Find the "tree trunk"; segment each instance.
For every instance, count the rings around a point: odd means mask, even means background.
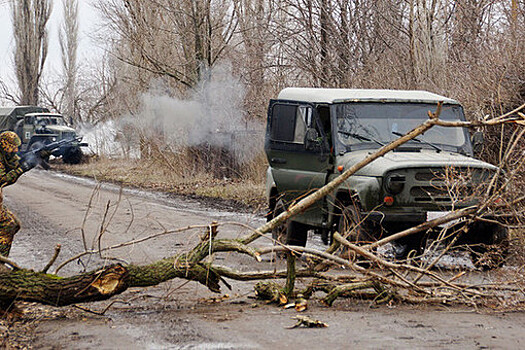
[[[35,1],[33,0],[18,0],[11,3],[13,30],[15,45],[14,54],[15,72],[20,92],[20,99],[18,102],[22,105],[38,105],[40,81],[47,56],[48,45],[47,38],[47,23],[50,17],[51,10],[50,3],[46,0]]]
[[[181,278],[198,281],[214,292],[220,292],[219,276],[213,271],[200,264],[187,263],[186,254],[177,257],[164,259],[149,265],[138,266],[134,265],[125,266],[118,264],[105,268],[70,277],[62,278],[54,275],[23,269],[0,273],[0,305],[9,305],[16,300],[28,301],[57,306],[64,306],[78,303],[105,300],[132,287],[143,287],[152,286],[176,278]]]

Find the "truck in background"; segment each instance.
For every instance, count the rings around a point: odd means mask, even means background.
[[[52,151],[52,156],[62,158],[63,162],[69,164],[77,164],[81,162],[83,157],[82,147],[88,145],[80,142],[81,139],[61,114],[51,113],[47,108],[35,106],[16,106],[14,107],[0,107],[0,132],[8,130],[13,131],[19,136],[22,142],[20,149],[20,154],[36,149],[40,148],[44,145],[54,142],[64,140],[73,140]]]

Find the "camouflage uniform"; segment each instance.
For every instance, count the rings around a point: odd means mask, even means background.
[[[14,132],[8,131],[0,133],[0,254],[6,257],[8,257],[14,235],[20,230],[20,222],[14,214],[3,205],[2,191],[3,187],[15,183],[22,173],[24,172],[20,166],[19,162],[20,158],[16,154],[21,143],[20,138]]]

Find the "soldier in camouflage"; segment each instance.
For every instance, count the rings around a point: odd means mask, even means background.
[[[3,205],[3,200],[2,191],[3,187],[10,185],[16,182],[19,177],[24,173],[35,167],[37,163],[36,159],[27,158],[22,161],[17,155],[21,141],[17,134],[11,131],[5,131],[0,134],[0,254],[6,258],[9,254],[14,235],[20,230],[20,222],[14,214]]]

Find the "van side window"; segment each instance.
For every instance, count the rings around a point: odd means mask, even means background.
[[[327,139],[328,145],[331,145],[331,125],[330,114],[330,110],[328,106],[319,106],[317,109],[320,122],[322,130],[322,134],[324,134],[325,135]]]
[[[312,108],[308,106],[302,106],[283,104],[277,104],[273,106],[272,113],[270,136],[272,140],[277,141],[304,144],[305,137],[307,128],[311,127],[312,121]]]
[[[294,143],[298,143],[303,144],[305,139],[306,131],[312,124],[312,109],[307,106],[300,106],[297,108],[296,123],[294,137]]]
[[[278,141],[291,142],[294,140],[295,120],[297,106],[277,104],[273,106],[271,122],[271,139]]]

